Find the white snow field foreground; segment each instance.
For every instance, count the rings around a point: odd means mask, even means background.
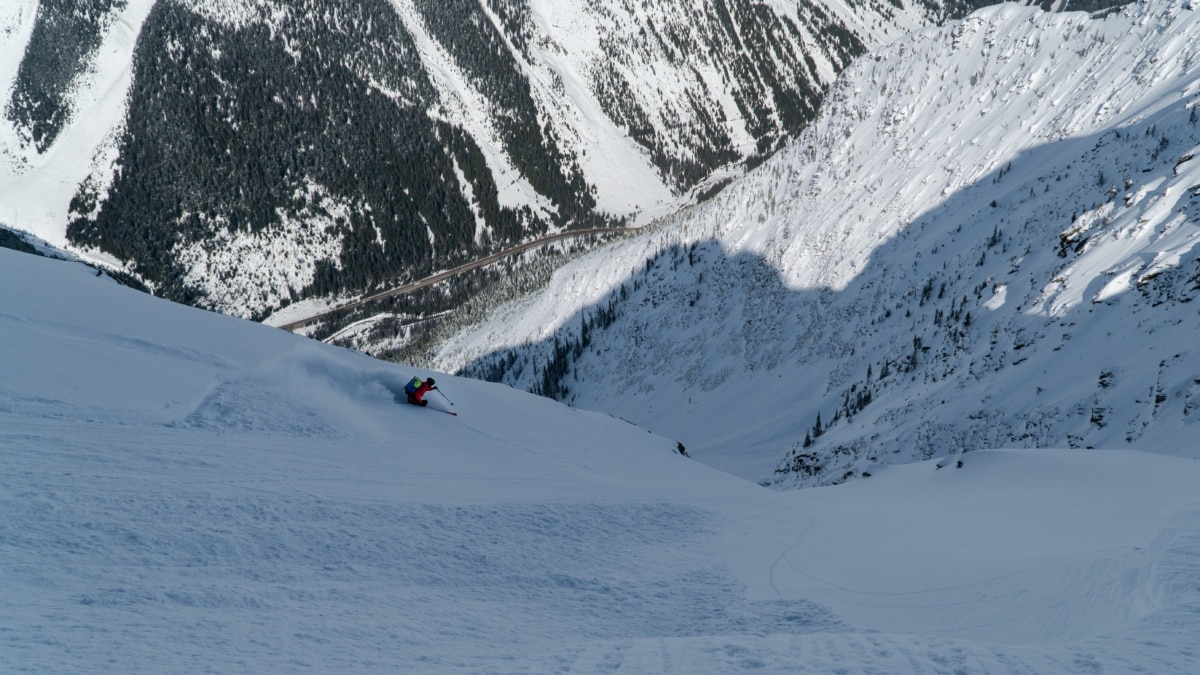
[[[121,287],[81,265],[0,250],[0,600],[0,671],[41,673],[310,672],[446,673],[1011,672],[1196,672],[1200,648],[1200,462],[1163,455],[1112,451],[994,451],[970,453],[940,469],[930,462],[883,468],[869,478],[838,487],[776,493],[676,455],[674,442],[605,415],[583,412],[497,385],[436,375],[459,417],[396,404],[390,392],[414,372],[265,327],[171,304]]]

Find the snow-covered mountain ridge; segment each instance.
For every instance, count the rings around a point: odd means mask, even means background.
[[[794,144],[713,200],[643,236],[611,246],[564,268],[546,290],[448,342],[434,363],[440,368],[485,375],[625,417],[683,441],[695,457],[746,477],[798,484],[838,483],[875,465],[992,446],[1154,447],[1195,457],[1192,428],[1200,401],[1200,355],[1192,346],[1200,323],[1193,305],[1198,283],[1200,162],[1193,160],[1200,138],[1200,20],[1187,3],[1145,2],[1098,20],[1081,13],[1054,14],[1008,5],[981,10],[954,26],[918,32],[853,63],[830,91],[818,119]]]
[[[350,295],[427,275],[551,230],[596,225],[638,224],[670,211],[770,153],[807,124],[834,74],[865,49],[956,12],[969,3],[936,0],[910,4],[726,0],[697,6],[672,2],[497,0],[101,0],[79,11],[74,2],[17,0],[0,9],[0,90],[5,96],[0,134],[0,220],[142,276],[162,296],[240,316],[259,318],[295,300]]]

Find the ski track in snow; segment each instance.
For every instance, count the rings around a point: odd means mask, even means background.
[[[1076,672],[1109,668],[1169,672],[1195,651],[1190,632],[1200,620],[1200,505],[1167,518],[1130,577],[1127,551],[1047,563],[975,583],[916,591],[868,592],[836,586],[831,594],[878,615],[935,616],[944,628],[916,636],[851,628],[819,599],[749,600],[736,576],[717,562],[705,539],[721,528],[712,509],[673,503],[509,502],[490,504],[421,503],[404,498],[403,480],[371,498],[353,494],[362,477],[322,451],[326,444],[308,439],[289,446],[239,438],[232,448],[214,451],[211,435],[188,430],[94,433],[89,424],[22,424],[6,411],[5,459],[0,466],[0,544],[9,593],[0,615],[0,641],[13,663],[36,665],[39,672],[225,672],[247,668],[435,672],[830,672]],[[1143,611],[1129,629],[1099,638],[1084,634],[1058,648],[983,644],[952,635],[984,634],[995,625],[961,625],[954,609],[990,608],[1000,623],[1079,627],[1093,620],[1081,609],[1111,605],[1088,594],[1137,595]],[[789,548],[782,557],[785,572],[803,573],[804,559]],[[1136,579],[1136,588],[1099,583],[1106,579]],[[1034,604],[1006,600],[1029,593],[1044,596]],[[442,482],[452,489],[464,476],[445,475]]]
[[[306,664],[304,654],[315,653],[326,666],[478,668],[493,660],[518,658],[524,650],[583,634],[620,638],[652,630],[698,632],[684,620],[727,602],[737,589],[714,574],[682,572],[656,562],[694,521],[696,514],[668,507],[524,505],[473,507],[430,505],[364,504],[299,495],[269,495],[250,485],[233,495],[213,497],[230,487],[184,483],[168,494],[129,490],[93,475],[93,490],[48,484],[25,490],[3,506],[21,532],[3,531],[3,539],[10,547],[57,552],[38,567],[9,566],[10,588],[54,586],[54,607],[9,604],[10,617],[36,615],[8,643],[17,648],[32,633],[54,634],[53,626],[69,616],[72,636],[89,636],[92,640],[51,641],[43,647],[69,655],[60,665],[65,671],[102,661],[114,639],[124,644],[140,633],[144,647],[131,646],[111,666],[114,671],[153,662],[166,644],[195,629],[206,637],[181,648],[176,666],[187,670],[187,659],[199,657],[217,672],[238,664],[204,655],[214,649],[234,655],[252,652],[281,666]]]

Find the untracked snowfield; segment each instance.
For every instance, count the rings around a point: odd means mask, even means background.
[[[437,374],[446,396],[430,399],[457,417],[395,404],[393,393],[414,371],[260,326],[160,301],[124,288],[83,266],[0,250],[0,502],[0,671],[45,673],[306,672],[552,673],[905,672],[1196,672],[1200,657],[1200,462],[1151,453],[1065,450],[971,452],[955,461],[886,467],[851,485],[788,492],[773,492],[674,454],[675,443],[606,415],[580,411],[496,385]]]

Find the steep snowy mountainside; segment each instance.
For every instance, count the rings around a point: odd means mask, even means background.
[[[788,673],[869,672],[1076,673],[1080,670],[1187,672],[1194,662],[1200,568],[1200,462],[1129,451],[983,451],[966,456],[963,467],[938,469],[936,461],[883,469],[870,480],[829,488],[775,493],[679,456],[673,442],[608,415],[587,412],[497,385],[382,362],[255,324],[175,304],[121,287],[89,267],[0,249],[0,551],[0,670],[43,673],[288,672],[424,673],[535,672]],[[436,376],[459,417],[394,402],[395,390],[414,372]]]
[[[937,0],[902,6],[881,0],[809,3],[726,0],[694,7],[670,1],[296,0],[96,0],[77,12],[73,2],[20,0],[0,12],[5,69],[0,91],[6,96],[0,133],[0,220],[136,274],[167,298],[256,319],[297,300],[338,298],[425,276],[552,230],[642,223],[687,203],[772,152],[806,125],[834,74],[865,49],[958,11],[962,3]],[[449,292],[467,295],[470,281]]]
[[[1198,276],[1200,162],[1193,159],[1200,143],[1199,18],[1187,5],[1148,1],[1098,20],[1081,13],[1051,14],[1010,5],[981,10],[953,26],[920,32],[857,60],[830,90],[818,119],[793,145],[711,201],[636,239],[614,245],[563,268],[545,291],[495,313],[489,321],[448,341],[434,362],[440,368],[489,377],[625,417],[684,442],[694,457],[755,480],[808,484],[839,482],[871,470],[874,463],[905,461],[989,447],[1150,447],[1195,457],[1192,428],[1200,401],[1200,354],[1191,347],[1200,325],[1193,307]]]
[[[116,140],[123,129],[127,94],[132,78],[131,64],[137,33],[155,0],[121,0],[80,3],[68,1],[13,0],[0,6],[0,220],[60,247],[65,246],[69,204],[83,182],[102,166],[111,169]]]
[[[0,268],[5,289],[26,288],[28,292],[7,294],[0,315],[6,376],[0,400],[0,414],[51,432],[58,424],[85,435],[88,428],[148,442],[145,452],[160,444],[201,442],[238,444],[296,445],[310,449],[351,448],[358,442],[376,452],[397,451],[438,464],[444,447],[437,441],[471,443],[481,452],[506,454],[516,447],[512,468],[516,472],[535,448],[562,446],[564,465],[604,450],[602,441],[615,439],[629,457],[660,456],[667,473],[646,477],[658,486],[674,470],[688,463],[678,456],[676,443],[606,415],[585,412],[502,386],[379,361],[351,351],[326,346],[272,328],[179,305],[122,286],[84,264],[0,249]],[[397,404],[396,397],[412,375],[436,376],[448,396],[433,395],[429,411]],[[459,419],[432,410],[463,410]],[[460,456],[448,461],[457,467],[471,458]],[[512,420],[529,415],[511,430],[505,428]],[[59,438],[52,434],[42,439],[52,447]],[[525,439],[509,433],[529,430]],[[621,476],[623,485],[638,478]]]
[[[9,4],[4,22],[10,39],[23,33],[26,26],[31,29],[27,37],[25,58],[14,60],[10,66],[20,64],[16,73],[8,73],[0,82],[13,82],[11,97],[7,102],[5,113],[13,122],[13,129],[22,135],[21,141],[39,153],[45,152],[63,130],[73,113],[75,89],[89,75],[88,68],[94,62],[104,36],[118,19],[118,12],[125,8],[126,0],[91,0],[81,3],[74,0],[44,0],[32,3],[18,0]]]

